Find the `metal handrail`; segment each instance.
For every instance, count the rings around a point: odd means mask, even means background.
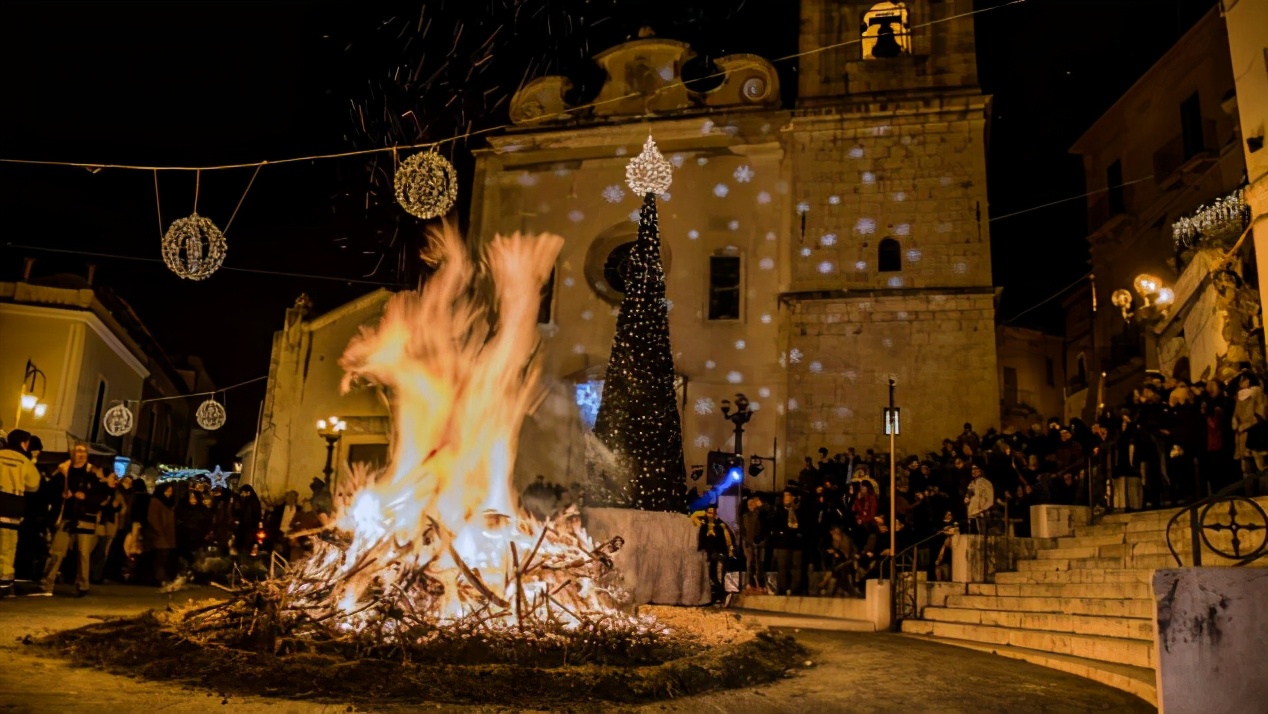
[[[910,598],[915,619],[919,619],[917,603],[919,594],[909,598],[907,592],[909,587],[914,593],[916,586],[915,572],[918,561],[918,549],[925,544],[937,538],[947,536],[959,532],[955,525],[942,528],[937,532],[901,550],[893,559],[894,572],[891,582],[891,627],[897,631],[901,626],[901,621],[908,618],[904,616],[906,611],[900,605],[904,601]],[[902,576],[907,573],[911,573],[910,584]],[[911,562],[911,569],[905,569],[904,565],[909,558]]]
[[[1193,552],[1193,567],[1201,567],[1203,544],[1217,555],[1238,561],[1232,567],[1243,566],[1268,555],[1268,532],[1260,543],[1251,553],[1244,555],[1240,553],[1240,533],[1244,531],[1268,531],[1268,513],[1255,500],[1234,492],[1244,490],[1255,477],[1250,477],[1225,487],[1218,492],[1189,504],[1178,511],[1169,519],[1166,530],[1167,546],[1178,567],[1185,567],[1182,559],[1173,544],[1172,530],[1181,517],[1187,514],[1189,518],[1191,545]],[[1212,545],[1206,534],[1206,530],[1219,531],[1229,530],[1233,535],[1233,553],[1227,553]],[[1229,505],[1229,524],[1205,525],[1206,516],[1214,507],[1225,503]],[[1260,523],[1238,523],[1237,503],[1249,504],[1249,514],[1258,514]]]

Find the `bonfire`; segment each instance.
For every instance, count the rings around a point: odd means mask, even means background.
[[[380,388],[391,409],[393,431],[389,463],[379,471],[357,464],[336,492],[336,515],[330,526],[314,534],[315,552],[265,581],[241,585],[232,599],[183,613],[178,630],[191,639],[233,641],[250,638],[257,647],[279,651],[339,645],[374,655],[388,651],[414,656],[434,645],[479,640],[490,644],[554,642],[575,652],[597,636],[628,651],[641,643],[653,647],[664,630],[654,619],[630,614],[610,556],[622,546],[621,538],[595,544],[581,526],[580,512],[573,508],[540,521],[521,510],[512,482],[519,430],[540,390],[536,317],[541,291],[564,240],[554,235],[495,237],[485,248],[477,265],[456,230],[449,225],[433,232],[428,259],[437,269],[420,290],[399,293],[388,302],[378,326],[364,328],[342,355],[343,391],[369,385]]]

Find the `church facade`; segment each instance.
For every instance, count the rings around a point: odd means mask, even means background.
[[[948,19],[973,9],[967,0],[918,0],[902,3],[803,1],[798,103],[785,109],[774,67],[762,58],[738,54],[714,61],[726,78],[709,91],[695,91],[680,74],[693,52],[684,43],[654,38],[632,41],[595,56],[609,79],[592,102],[580,110],[567,104],[568,77],[544,77],[525,86],[512,100],[511,118],[518,125],[478,152],[471,227],[478,241],[517,231],[558,233],[566,240],[540,316],[547,373],[560,395],[572,396],[583,424],[592,412],[616,323],[623,256],[636,235],[639,200],[624,184],[624,167],[650,134],[675,167],[674,184],[660,200],[660,229],[688,466],[704,463],[709,450],[732,448],[732,425],[721,417],[720,402],[743,392],[758,408],[745,433],[745,454],[780,457],[753,485],[758,488],[780,487],[821,445],[833,452],[884,446],[882,411],[893,378],[902,412],[900,450],[927,451],[971,421],[979,429],[998,423],[1000,409],[986,195],[986,135],[989,100],[977,88],[972,18]]]

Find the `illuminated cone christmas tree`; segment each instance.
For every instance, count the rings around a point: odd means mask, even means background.
[[[638,237],[627,261],[624,298],[621,304],[594,432],[598,440],[611,451],[618,474],[611,474],[589,501],[648,510],[673,511],[681,509],[684,469],[681,424],[676,402],[674,365],[669,336],[668,307],[665,297],[665,277],[660,251],[655,195],[668,191],[673,170],[649,137],[642,153],[627,166],[627,182],[635,194],[645,196],[639,215]]]

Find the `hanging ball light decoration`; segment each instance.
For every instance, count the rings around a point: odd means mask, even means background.
[[[124,404],[119,404],[112,407],[104,413],[102,424],[109,435],[118,437],[129,433],[134,429],[135,419],[133,412]]]
[[[227,251],[227,243],[223,234],[210,219],[195,213],[188,217],[179,219],[172,223],[162,240],[162,256],[169,269],[181,278],[197,281],[208,277],[221,267]]]
[[[436,151],[418,153],[404,160],[396,171],[394,180],[396,200],[405,211],[421,219],[431,219],[447,214],[455,203],[458,189],[457,174],[452,164]]]
[[[223,406],[213,399],[209,399],[201,404],[195,414],[198,425],[202,428],[209,431],[213,431],[222,427],[226,420],[226,412]]]
[[[668,191],[672,182],[672,164],[664,158],[654,142],[653,138],[649,135],[642,152],[627,163],[626,174],[627,182],[633,192],[640,197],[650,193],[660,195]]]

